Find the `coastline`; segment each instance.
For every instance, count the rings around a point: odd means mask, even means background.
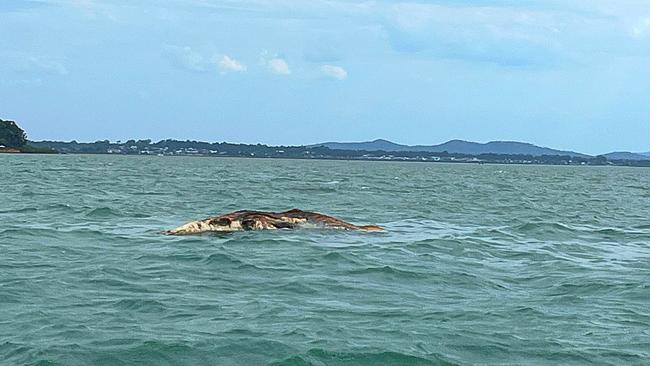
[[[509,161],[470,159],[438,160],[425,160],[419,159],[397,158],[388,159],[384,158],[368,157],[333,157],[313,156],[309,157],[291,156],[264,156],[232,155],[222,154],[218,155],[196,154],[174,154],[164,155],[142,154],[93,153],[85,152],[50,152],[46,153],[42,152],[27,152],[17,151],[9,154],[16,155],[42,155],[49,156],[58,155],[91,156],[103,155],[106,156],[162,158],[182,158],[186,157],[197,158],[254,159],[285,160],[323,160],[338,161],[361,162],[387,162],[424,163],[447,164],[491,165],[539,166],[593,167],[623,167],[650,168],[650,161],[609,161],[604,164],[554,163],[549,163],[534,161]]]

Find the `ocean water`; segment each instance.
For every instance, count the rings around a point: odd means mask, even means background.
[[[650,168],[575,167],[163,157],[0,155],[0,365],[499,365],[650,365]],[[238,209],[283,210],[295,207],[323,212],[360,224],[378,223],[388,229],[384,234],[315,230],[237,233],[223,236],[169,237],[158,233],[191,220]]]

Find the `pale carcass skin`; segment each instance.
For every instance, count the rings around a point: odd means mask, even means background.
[[[375,225],[369,225],[359,226],[351,224],[337,218],[314,212],[303,211],[298,209],[294,209],[284,212],[242,211],[237,211],[201,220],[188,223],[172,230],[162,232],[168,235],[189,235],[207,233],[232,232],[250,230],[266,230],[289,229],[304,227],[327,228],[346,230],[377,231],[383,231],[383,228]]]

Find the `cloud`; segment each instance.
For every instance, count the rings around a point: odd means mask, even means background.
[[[29,87],[42,85],[68,74],[68,69],[61,60],[52,58],[45,56],[35,56],[20,52],[14,52],[8,51],[0,56],[0,70],[7,70],[0,77],[0,85],[7,86],[24,86]]]
[[[321,70],[326,76],[337,79],[338,80],[344,80],[346,79],[348,74],[347,73],[345,69],[341,67],[332,65],[323,65],[322,67],[321,65]]]
[[[222,57],[215,56],[211,58],[204,55],[188,46],[181,47],[175,46],[167,46],[165,49],[167,55],[175,67],[188,71],[202,73],[214,70],[215,64],[221,73],[232,72],[243,72],[247,70],[247,67],[239,61],[227,55],[223,55]]]
[[[273,58],[269,60],[268,59],[267,65],[271,72],[281,75],[289,75],[291,72],[289,66],[285,60],[281,58]]]
[[[36,70],[43,73],[55,75],[67,75],[68,71],[66,67],[61,63],[57,61],[35,57],[29,57],[28,62],[28,67],[31,69]]]
[[[650,17],[640,19],[632,28],[631,32],[633,37],[637,39],[639,39],[643,38],[647,35],[650,34]]]
[[[37,75],[41,76],[48,75],[57,75],[62,76],[68,74],[68,70],[64,64],[59,60],[44,56],[36,56],[18,52],[5,52],[0,60],[0,66],[16,72],[22,75]]]
[[[82,13],[85,17],[91,19],[104,18],[111,21],[115,22],[119,21],[118,20],[114,11],[116,9],[107,2],[99,2],[96,0],[70,0],[61,2],[62,5],[66,5],[76,9]]]
[[[227,55],[224,55],[218,62],[218,66],[222,71],[223,72],[229,71],[238,72],[243,72],[247,70],[247,67],[235,59],[232,58]]]
[[[208,63],[204,57],[199,53],[193,50],[189,47],[167,46],[165,49],[167,55],[175,66],[182,69],[194,72],[206,72],[208,69]]]
[[[458,59],[475,62],[485,62],[498,64],[504,66],[541,66],[553,63],[555,58],[556,44],[553,40],[565,25],[563,17],[539,10],[504,6],[451,6],[428,4],[400,3],[392,6],[384,26],[393,47],[400,52],[414,52],[443,58]]]
[[[51,4],[40,1],[34,0],[25,0],[21,1],[0,1],[0,12],[18,12],[27,11],[38,8],[43,7],[50,6]]]

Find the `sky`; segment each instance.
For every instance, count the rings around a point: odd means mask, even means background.
[[[262,0],[1,0],[0,5],[0,118],[16,120],[28,133],[29,139],[72,140],[82,141],[168,138],[270,144],[308,144],[329,141],[361,141],[383,138],[403,144],[437,144],[454,138],[474,141],[513,140],[594,154],[616,151],[650,151],[650,0],[442,0],[438,1]]]

